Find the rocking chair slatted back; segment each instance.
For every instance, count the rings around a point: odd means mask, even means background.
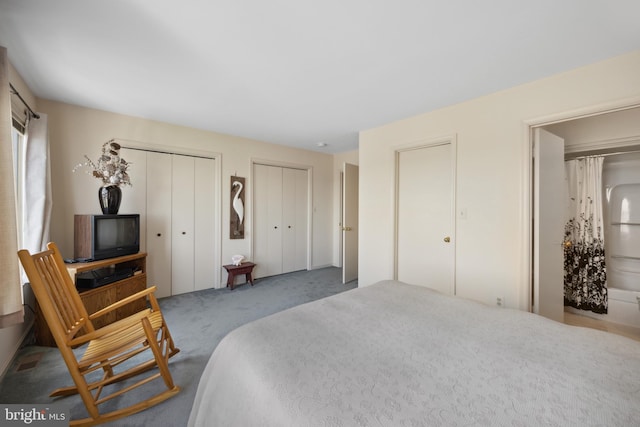
[[[48,313],[54,313],[60,321],[49,325],[56,340],[65,336],[65,344],[69,342],[84,326],[86,333],[94,330],[86,310],[71,278],[67,272],[63,261],[55,258],[53,250],[47,250],[32,256],[26,251],[19,251],[19,256],[26,271],[31,265],[37,270],[37,275],[29,274],[32,289],[46,318]],[[34,263],[29,263],[26,257],[32,259]],[[53,329],[59,329],[58,333],[54,333]]]

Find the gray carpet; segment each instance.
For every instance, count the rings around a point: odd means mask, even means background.
[[[182,426],[186,424],[201,374],[211,354],[221,339],[230,331],[246,323],[294,306],[339,293],[357,287],[357,281],[342,285],[341,280],[341,269],[331,267],[316,270],[292,273],[255,280],[255,287],[245,284],[237,286],[232,292],[227,289],[207,290],[160,299],[160,304],[173,337],[181,352],[171,359],[170,366],[174,382],[183,389],[178,395],[147,410],[110,424],[114,426]],[[73,384],[57,349],[29,345],[22,348],[0,384],[0,403],[46,403],[53,402],[67,406],[73,419],[87,416],[84,407],[78,395],[54,400],[48,397],[49,392],[58,387]],[[41,358],[35,367],[18,371],[18,367],[26,361]],[[160,379],[150,383],[157,387],[164,387]],[[128,397],[112,404],[122,405],[127,403]],[[144,386],[140,392],[135,391],[128,394],[145,393]]]

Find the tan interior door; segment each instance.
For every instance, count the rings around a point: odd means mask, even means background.
[[[564,318],[563,264],[564,256],[562,246],[564,227],[564,210],[566,206],[564,186],[564,139],[542,129],[534,129],[534,197],[533,206],[534,210],[533,287],[532,306],[533,312],[554,320],[562,322]]]
[[[343,284],[358,279],[358,209],[359,187],[359,170],[358,166],[344,162],[343,187],[343,203],[342,240],[343,246],[342,250],[343,258],[342,262],[343,268]]]
[[[455,294],[454,277],[455,242],[454,237],[454,177],[455,153],[450,142],[420,147],[397,152],[397,193],[396,274],[399,281],[428,287],[447,294]]]

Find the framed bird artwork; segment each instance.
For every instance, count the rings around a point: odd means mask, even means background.
[[[244,239],[244,216],[245,194],[244,190],[245,186],[245,178],[235,176],[231,176],[230,183],[231,184],[230,191],[231,202],[230,205],[230,239]]]

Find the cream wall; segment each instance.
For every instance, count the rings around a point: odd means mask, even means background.
[[[51,238],[58,243],[65,257],[73,257],[73,217],[75,213],[100,213],[97,197],[97,191],[100,181],[81,172],[72,172],[75,165],[83,161],[84,153],[95,161],[101,151],[102,144],[110,139],[138,141],[147,144],[178,147],[184,149],[219,153],[221,157],[222,202],[221,265],[229,262],[232,255],[239,253],[249,257],[252,249],[251,216],[247,215],[245,240],[229,240],[229,177],[234,174],[247,178],[247,212],[250,212],[251,176],[251,165],[253,160],[271,161],[281,164],[308,166],[312,168],[313,183],[312,218],[312,268],[332,265],[334,260],[331,228],[333,221],[332,205],[334,186],[333,155],[297,149],[210,132],[44,100],[39,100],[39,108],[48,114],[52,170],[53,208],[51,230]],[[123,187],[123,200],[127,197],[127,187]],[[220,278],[225,284],[226,275]]]
[[[527,309],[529,302],[529,143],[528,122],[541,123],[552,117],[577,115],[580,111],[605,109],[613,105],[640,103],[640,51],[622,56],[400,121],[360,133],[360,255],[359,286],[367,286],[379,280],[393,278],[394,222],[394,151],[397,147],[417,141],[452,135],[457,136],[457,210],[466,209],[467,218],[456,220],[456,289],[458,295],[494,304],[496,296],[503,296],[507,306]]]
[[[551,125],[544,128],[550,132],[561,137],[565,140],[565,148],[570,151],[583,150],[585,146],[598,146],[613,141],[637,144],[637,141],[640,137],[640,107],[584,118],[577,120],[572,120]]]

